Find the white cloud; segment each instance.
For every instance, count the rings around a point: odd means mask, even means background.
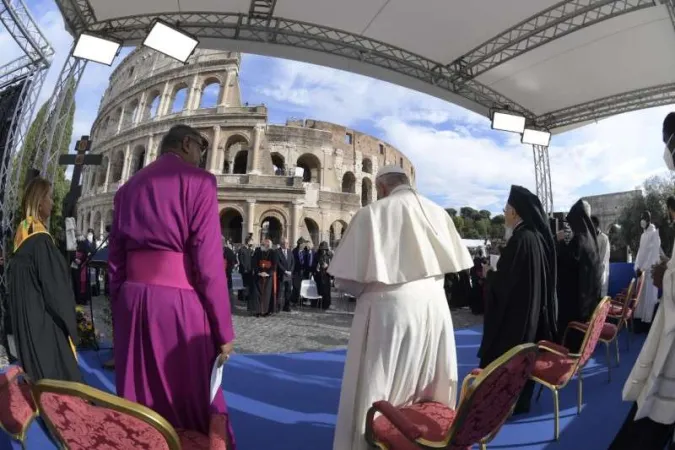
[[[487,119],[441,100],[400,87],[354,74],[297,62],[281,60],[269,60],[274,69],[268,83],[259,88],[259,93],[289,104],[309,117],[336,122],[349,126],[370,122],[381,137],[403,151],[415,165],[418,185],[422,192],[449,206],[469,205],[496,211],[505,200],[510,184],[520,184],[535,190],[532,148],[519,143],[519,136],[490,131]],[[622,115],[553,138],[549,154],[555,207],[563,211],[581,196],[633,189],[650,176],[664,173],[661,157],[660,126],[665,113],[673,108],[665,107]]]

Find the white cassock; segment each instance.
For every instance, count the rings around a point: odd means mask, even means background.
[[[472,258],[463,244],[451,218],[444,209],[423,197],[407,186],[399,186],[387,197],[361,209],[353,218],[334,255],[328,271],[335,277],[336,287],[358,298],[351,330],[342,386],[333,450],[359,450],[368,448],[364,437],[366,412],[374,401],[386,400],[397,406],[421,399],[437,401],[455,408],[458,386],[457,361],[453,325],[443,286],[445,274],[468,269],[473,266]]]
[[[600,232],[597,237],[599,252],[601,263],[602,283],[601,298],[607,297],[610,266],[610,245],[608,236],[604,233]]]
[[[641,236],[638,251],[634,265],[635,268],[645,272],[645,279],[638,305],[635,311],[634,317],[647,323],[651,323],[653,318],[654,309],[658,301],[658,290],[651,281],[652,277],[652,272],[651,267],[660,262],[661,248],[661,243],[658,231],[654,225],[650,224],[644,231]]]
[[[658,310],[646,340],[627,380],[624,386],[623,393],[623,400],[637,402],[638,407],[635,420],[647,417],[656,422],[663,424],[671,424],[675,422],[675,258],[671,258],[667,266],[663,281],[663,292],[662,303]],[[652,286],[652,280],[648,277],[644,282]]]

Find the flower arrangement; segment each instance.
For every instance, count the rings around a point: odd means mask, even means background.
[[[80,347],[85,348],[96,348],[96,339],[92,322],[85,311],[84,307],[78,305],[76,308],[76,315]]]

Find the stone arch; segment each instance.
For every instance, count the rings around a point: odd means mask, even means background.
[[[111,131],[112,131],[112,135],[116,133],[118,128],[121,124],[121,122],[123,118],[122,114],[123,114],[122,108],[118,107],[114,113],[111,125],[114,127]]]
[[[373,201],[373,185],[371,180],[369,177],[365,177],[362,179],[361,190],[361,202],[362,206],[366,206]]]
[[[220,215],[220,219],[221,233],[224,238],[230,240],[234,243],[242,243],[243,231],[243,213],[234,207],[226,207],[221,210]]]
[[[305,227],[309,236],[309,239],[315,248],[317,248],[320,242],[320,229],[316,221],[309,217],[305,217],[304,220]]]
[[[124,114],[122,127],[127,128],[131,127],[134,123],[135,117],[137,113],[139,107],[139,103],[138,99],[134,99],[129,103],[128,103],[124,109]]]
[[[86,212],[84,216],[85,220],[82,227],[82,233],[86,235],[86,231],[90,228],[92,221],[93,215],[92,217],[93,212],[90,210]]]
[[[181,112],[187,108],[188,92],[188,85],[183,82],[175,84],[171,97],[171,107],[170,114],[177,113]]]
[[[352,172],[348,171],[343,176],[341,185],[342,193],[356,193],[356,177]]]
[[[146,154],[146,150],[145,146],[141,145],[137,145],[134,149],[132,155],[131,165],[130,172],[130,176],[132,176],[144,167],[145,160]]]
[[[98,210],[94,212],[92,227],[91,227],[94,231],[94,233],[95,239],[99,238],[102,232],[102,229],[103,225],[101,212]]]
[[[329,232],[329,244],[332,249],[334,249],[339,241],[342,237],[346,231],[347,227],[347,223],[341,219],[337,220],[330,225]]]
[[[147,98],[143,115],[141,120],[144,121],[152,119],[156,117],[159,111],[159,107],[161,98],[161,92],[157,89],[151,91]]]
[[[108,133],[108,129],[110,125],[110,118],[108,115],[102,122],[97,131],[97,137],[100,138],[104,136]]]
[[[96,187],[101,187],[105,185],[106,179],[106,174],[108,173],[108,169],[110,164],[110,159],[106,154],[102,159],[102,163],[97,169],[96,176],[91,178],[96,178]]]
[[[124,152],[120,149],[115,151],[112,159],[110,172],[111,178],[110,182],[116,183],[121,181],[124,167]]]
[[[370,158],[366,157],[362,159],[362,172],[365,173],[372,174],[373,170],[373,166],[372,161]]]
[[[105,227],[112,226],[113,220],[113,209],[111,208],[107,210],[106,213],[104,221],[104,230],[103,230],[105,233]]]
[[[200,92],[200,97],[199,108],[214,108],[218,106],[222,91],[222,81],[216,77],[212,76],[205,79]]]
[[[275,175],[286,175],[286,169],[285,158],[278,152],[274,152],[270,155]]]
[[[234,134],[228,138],[225,144],[225,155],[223,163],[223,173],[246,174],[248,171],[248,156],[249,142],[247,138],[240,134]]]
[[[317,156],[311,153],[302,154],[297,160],[296,167],[304,169],[303,176],[303,182],[321,183],[321,162]]]
[[[270,238],[274,244],[278,244],[281,238],[286,236],[287,228],[287,221],[285,216],[281,211],[274,209],[270,209],[260,215],[260,242],[266,237]]]

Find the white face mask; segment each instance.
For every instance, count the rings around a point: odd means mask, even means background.
[[[667,141],[665,146],[664,149],[664,153],[663,158],[666,165],[669,170],[674,171],[675,171],[675,164],[673,161],[673,155],[670,149],[669,148],[670,141],[672,140],[673,136],[672,134]]]
[[[645,229],[647,227],[647,223],[646,220],[642,219],[640,222],[640,224],[641,228]]]

